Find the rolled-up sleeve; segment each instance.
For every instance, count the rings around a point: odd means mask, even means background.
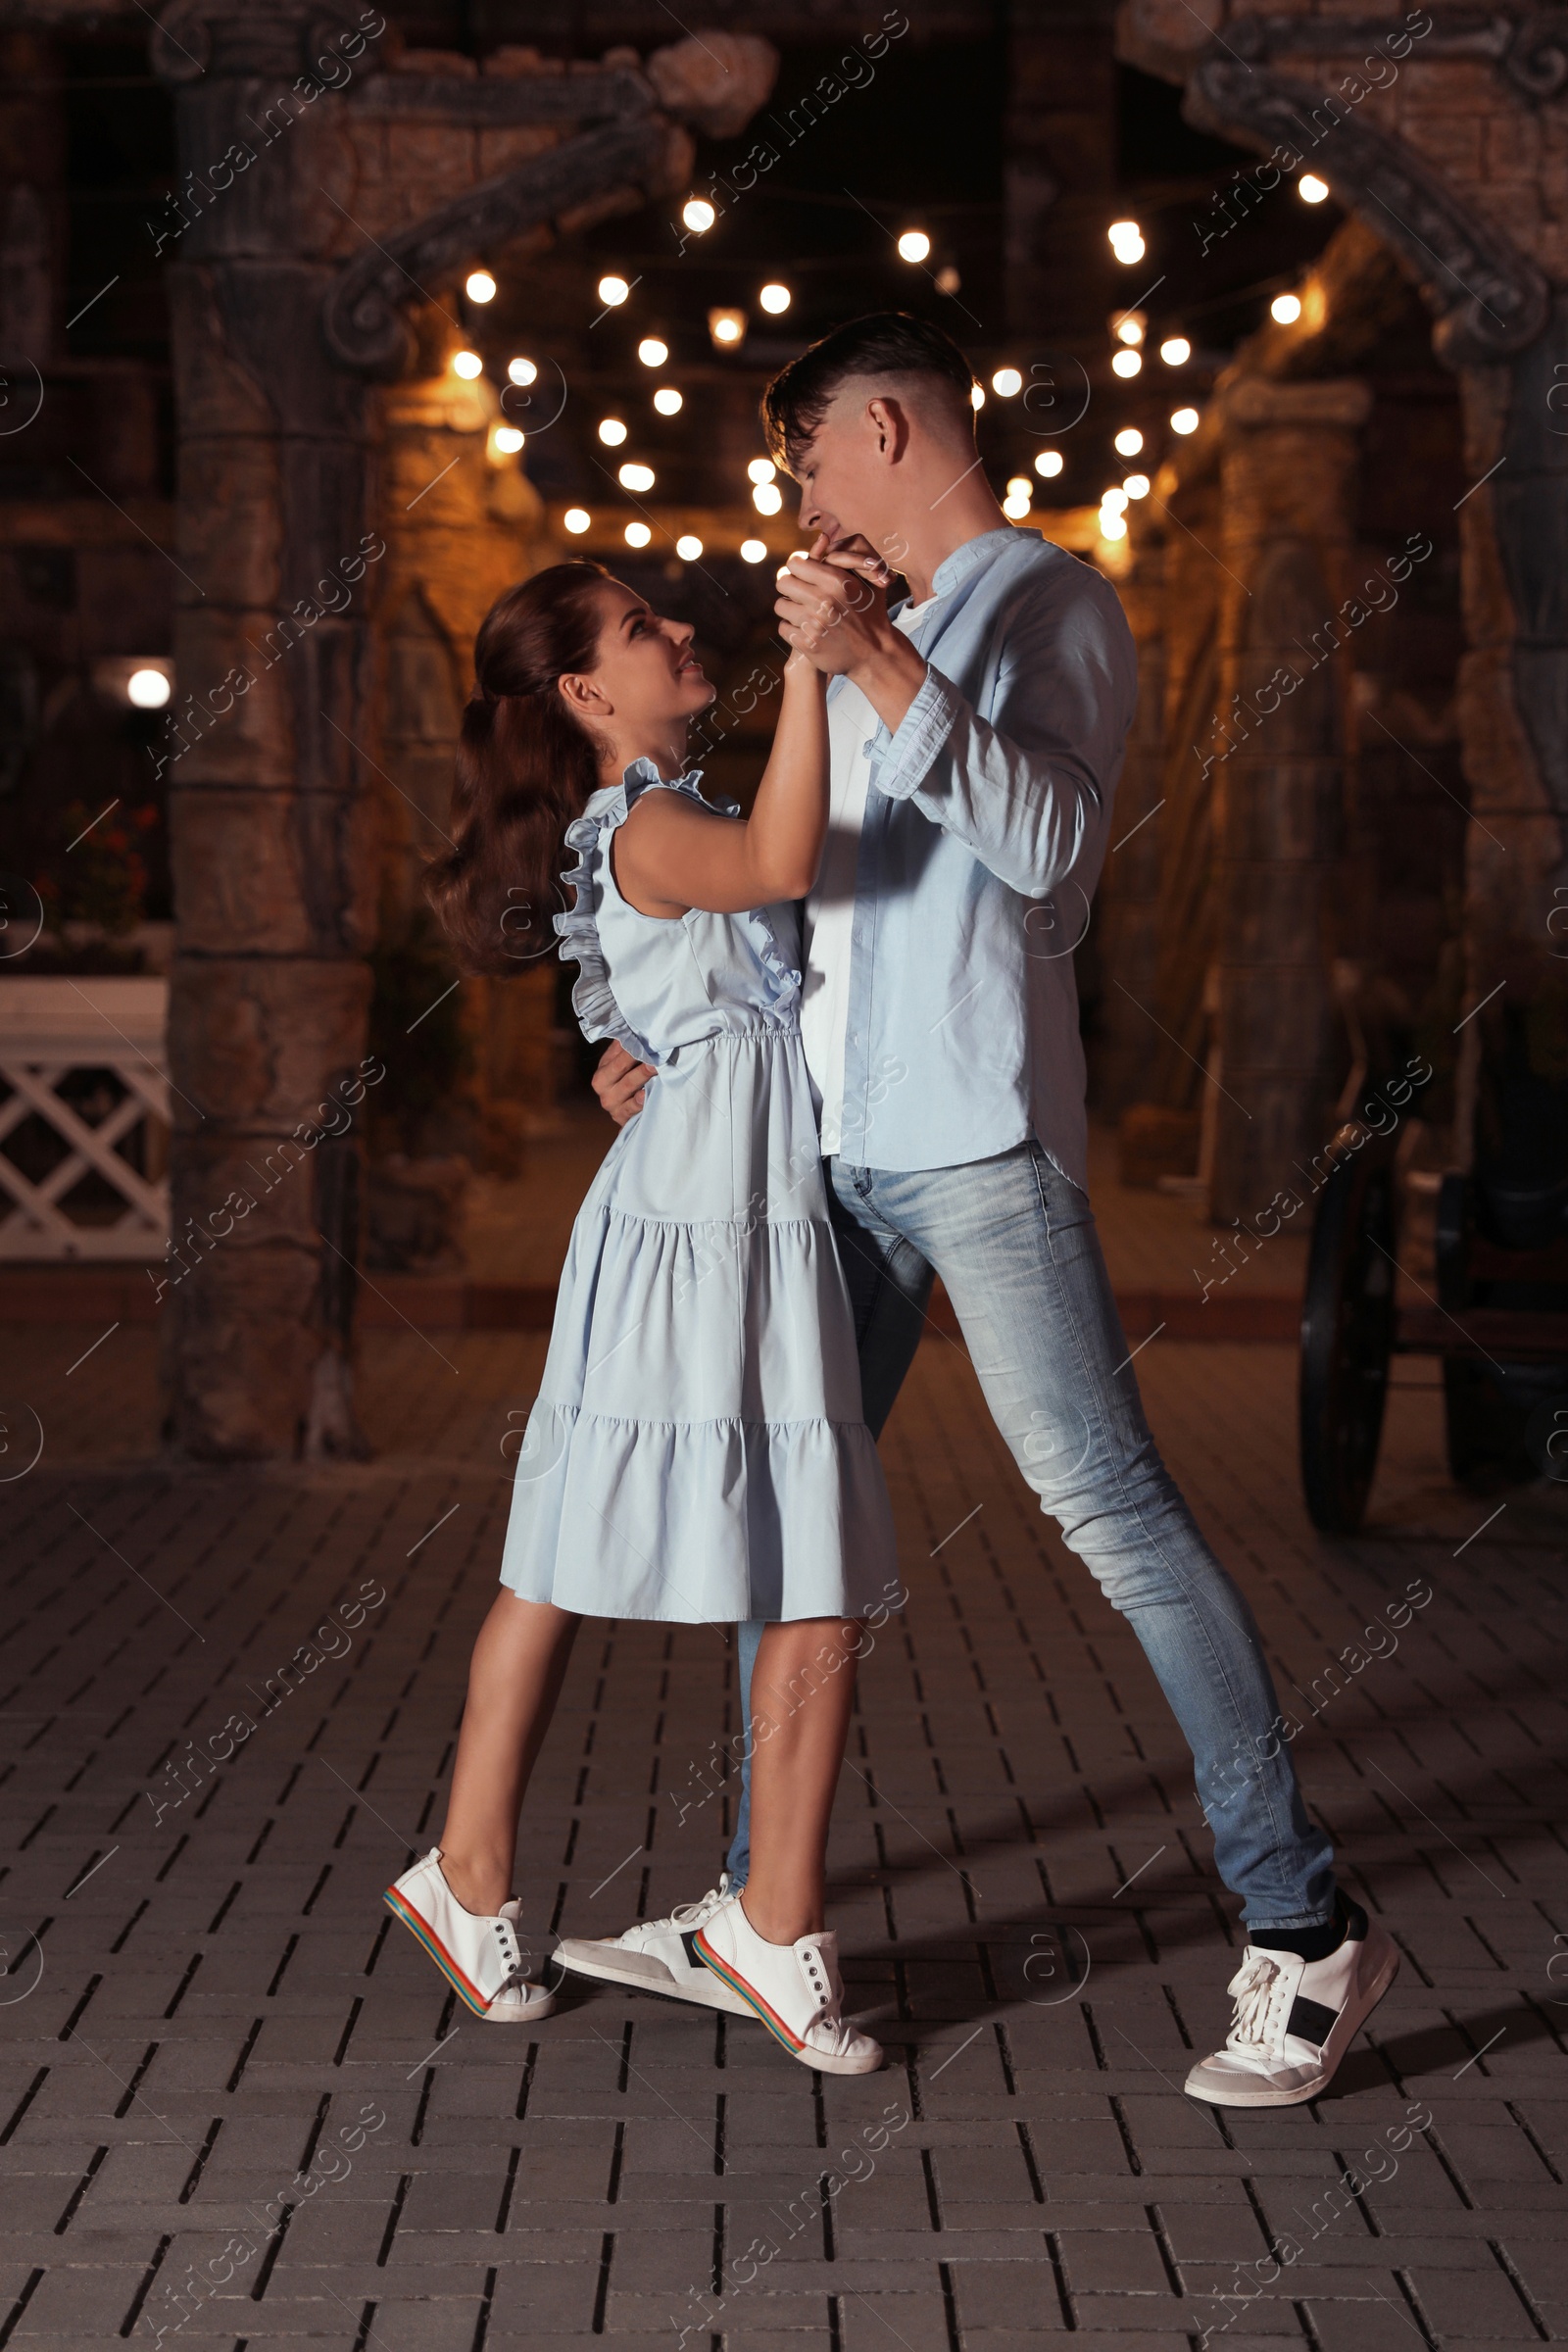
[[[1022,895],[1044,897],[1077,867],[1098,865],[1136,691],[1136,654],[1121,607],[1108,583],[1083,566],[1074,578],[1030,584],[1010,613],[1001,647],[991,718],[983,718],[940,670],[932,666],[892,737],[879,743],[871,779],[874,790],[890,799],[911,801],[928,819],[960,840],[991,872]]]

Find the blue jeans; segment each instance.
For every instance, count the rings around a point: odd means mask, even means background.
[[[1204,1541],[1149,1434],[1088,1199],[1031,1143],[978,1164],[899,1175],[828,1161],[829,1198],[857,1325],[866,1424],[880,1435],[918,1344],[934,1272],[943,1279],[995,1422],[1046,1511],[1137,1635],[1194,1755],[1197,1792],[1213,1835],[1216,1866],[1250,1929],[1316,1927],[1334,1915],[1332,1846],[1306,1814],[1280,1726],[1277,1700],[1250,1609]],[[727,1870],[741,1884],[749,1866],[749,1755]],[[762,1626],[739,1628],[742,1720],[749,1724],[751,1676]]]

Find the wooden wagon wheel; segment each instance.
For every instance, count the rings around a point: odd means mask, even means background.
[[[1311,1239],[1302,1321],[1298,1425],[1302,1478],[1308,1512],[1315,1526],[1329,1534],[1349,1535],[1361,1524],[1373,1478],[1382,1429],[1396,1322],[1395,1171],[1392,1145],[1372,1140],[1359,1152],[1340,1158],[1323,1189]]]

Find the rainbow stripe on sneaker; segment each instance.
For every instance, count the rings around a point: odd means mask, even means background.
[[[383,1899],[389,1909],[413,1934],[458,1994],[472,2011],[484,2018],[492,2004],[472,1984],[425,1921],[394,1886],[385,1890]]]
[[[708,1942],[704,1931],[697,1930],[694,1939],[705,1963],[742,1998],[770,2032],[792,2054],[799,2055],[808,2045],[777,2015],[760,1993],[736,1972],[732,1965],[719,1957]]]

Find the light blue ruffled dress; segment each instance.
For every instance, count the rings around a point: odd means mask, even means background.
[[[622,899],[612,871],[612,838],[645,791],[667,788],[704,802],[697,772],[668,783],[640,759],[617,787],[599,790],[564,838],[580,860],[562,877],[576,888],[575,910],[555,917],[563,957],[580,964],[572,1004],[588,1040],[613,1039],[656,1069],[642,1112],[620,1130],[578,1212],[566,1256],[544,1374],[518,1458],[501,1580],[519,1595],[595,1616],[689,1622],[859,1615],[898,1592],[892,1515],[874,1443],[864,1423],[851,1309],[828,1214],[813,1097],[800,1039],[798,912],[789,905],[730,916],[693,909],[678,921],[646,916]]]

